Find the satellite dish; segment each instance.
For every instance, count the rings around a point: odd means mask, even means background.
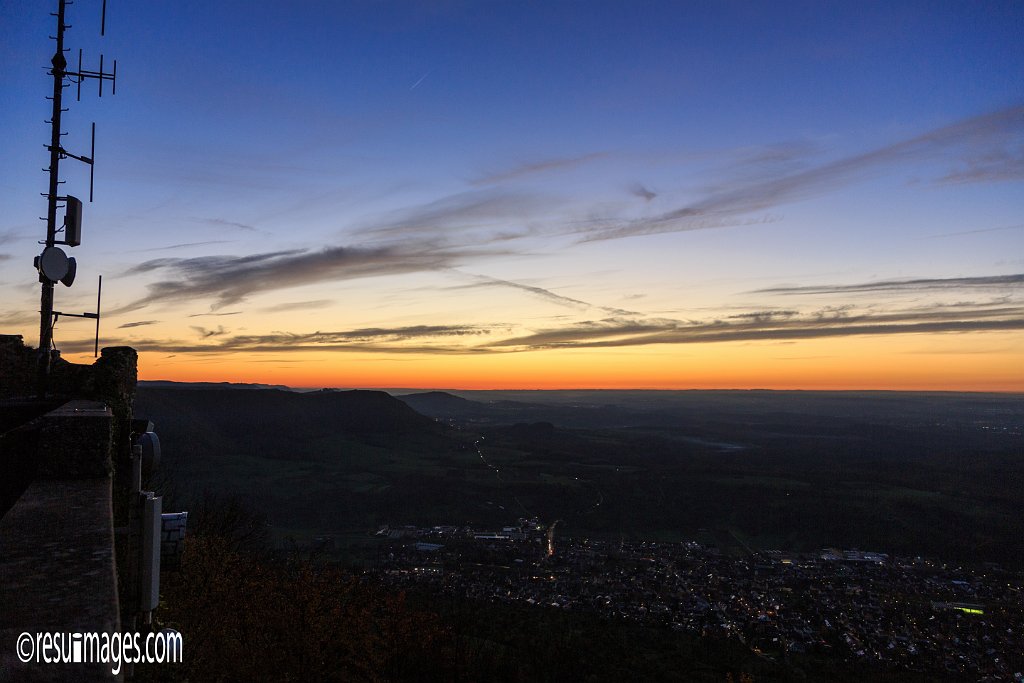
[[[65,276],[60,279],[60,282],[69,287],[73,284],[77,271],[77,263],[75,257],[68,257],[68,270]]]
[[[69,260],[64,251],[57,247],[51,246],[45,248],[39,258],[38,263],[39,270],[45,278],[54,283],[60,281],[68,275],[69,271]]]

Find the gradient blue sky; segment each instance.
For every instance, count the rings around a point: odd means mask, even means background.
[[[354,385],[455,386],[790,386],[1024,389],[1024,48],[1024,5],[1018,2],[824,3],[203,2],[109,3],[106,39],[98,37],[99,0],[80,0],[69,8],[68,47],[84,48],[89,69],[101,52],[118,60],[118,95],[98,100],[90,87],[65,116],[66,147],[87,154],[89,122],[98,122],[97,197],[86,209],[78,283],[57,290],[57,308],[91,310],[96,274],[104,274],[104,344],[131,344],[143,351],[142,376]],[[31,266],[43,228],[48,103],[49,3],[0,5],[0,116],[6,140],[0,166],[0,326],[36,342],[38,289]],[[90,347],[88,323],[61,321],[55,339],[70,358]],[[66,160],[67,192],[87,196],[86,169]]]

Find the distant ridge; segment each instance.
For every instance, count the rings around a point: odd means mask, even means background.
[[[182,382],[167,380],[141,380],[137,383],[140,388],[195,389],[230,389],[239,390],[272,389],[287,391],[296,391],[290,387],[283,385],[276,385],[249,383],[211,382]]]
[[[236,384],[229,388],[188,385],[172,387],[142,385],[138,388],[135,401],[135,415],[150,419],[172,431],[184,434],[205,434],[223,446],[240,447],[252,453],[287,453],[295,449],[296,443],[334,434],[414,436],[439,433],[444,429],[432,419],[418,413],[407,405],[383,392],[362,390],[297,393],[292,391],[249,386],[242,390]]]
[[[407,404],[417,411],[427,415],[431,415],[441,412],[449,411],[462,412],[477,407],[483,408],[482,404],[442,391],[429,391],[395,396],[399,400]]]

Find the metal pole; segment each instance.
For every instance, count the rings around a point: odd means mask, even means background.
[[[96,311],[96,328],[94,348],[94,357],[98,357],[98,343],[101,309],[101,307],[102,274],[98,278],[97,302]]]
[[[60,148],[63,80],[67,64],[64,54],[63,44],[65,26],[64,21],[66,0],[58,0],[56,43],[56,51],[51,61],[52,67],[53,85],[49,178],[46,247],[54,247],[56,236],[56,216],[58,199]],[[51,357],[53,296],[54,284],[40,273],[41,289],[40,334],[38,353],[38,367],[37,392],[40,398],[45,397],[47,388]]]

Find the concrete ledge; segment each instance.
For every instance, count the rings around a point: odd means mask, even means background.
[[[0,521],[0,681],[109,681],[115,678],[107,665],[23,663],[17,657],[16,642],[20,633],[63,632],[118,632],[120,628],[111,504],[111,482],[109,477],[68,481],[36,481]]]
[[[113,418],[111,410],[102,403],[91,401],[71,401],[43,416],[38,445],[39,466],[37,476],[41,478],[58,479],[74,479],[90,477],[107,477],[112,473],[111,453]]]

